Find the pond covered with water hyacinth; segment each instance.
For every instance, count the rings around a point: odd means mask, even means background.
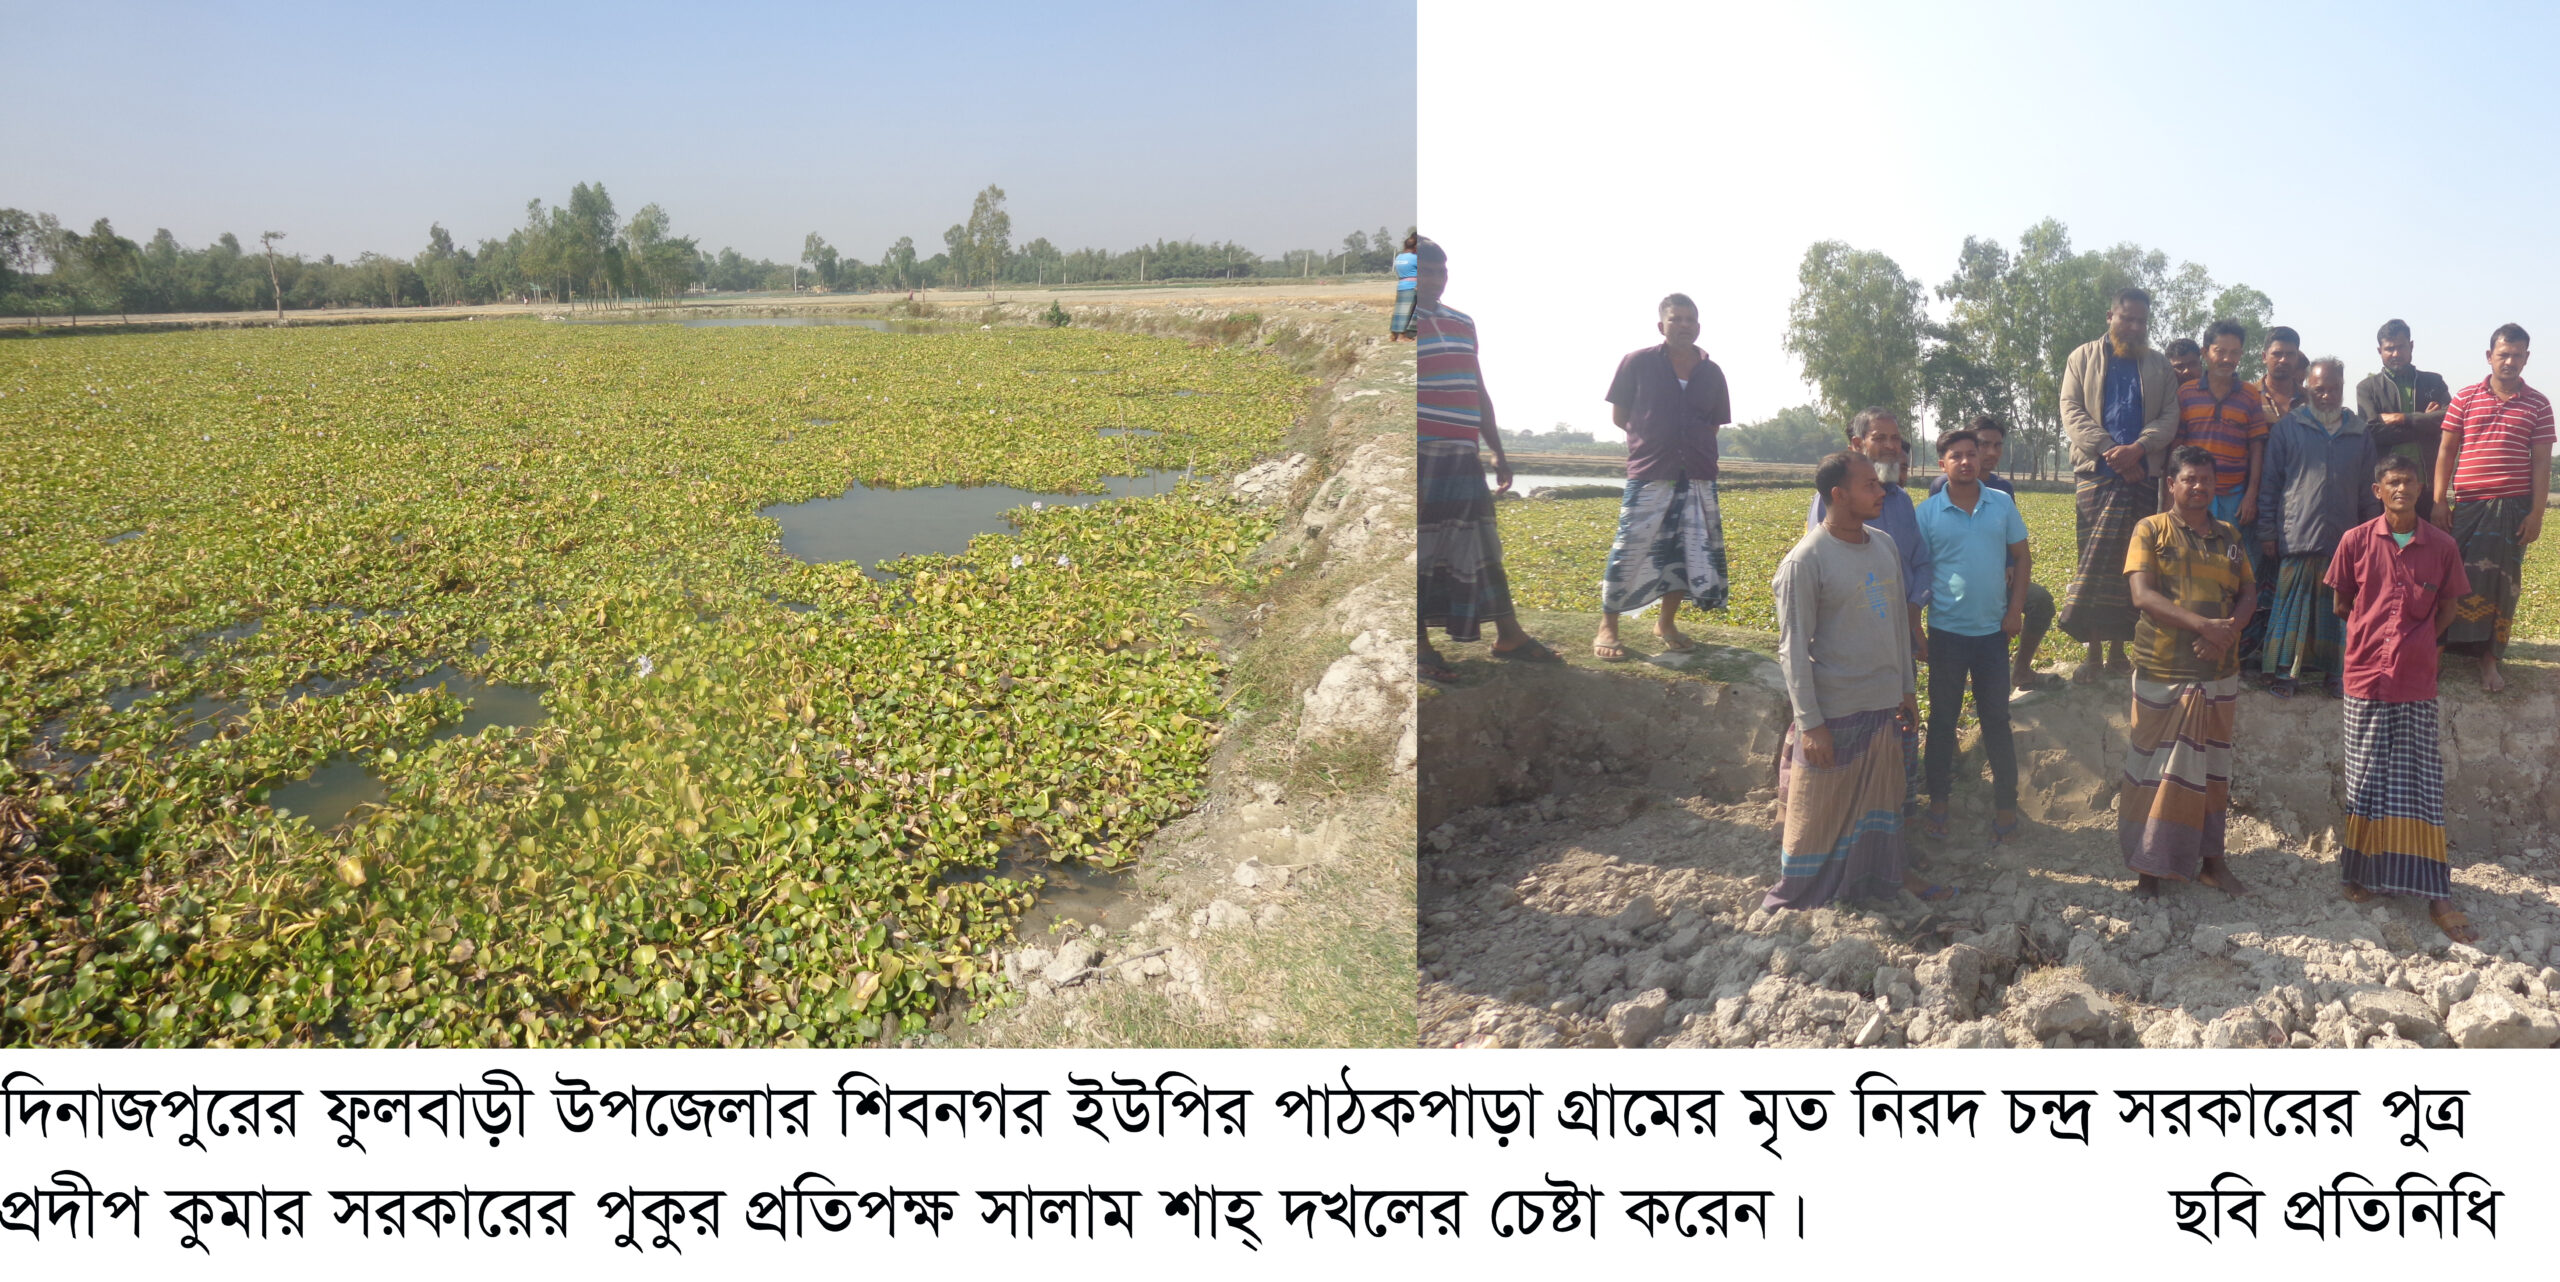
[[[1179,478],[1237,471],[1275,446],[1308,390],[1304,378],[1260,355],[1073,329],[894,334],[853,327],[562,326],[517,322],[92,336],[1,342],[0,351],[0,685],[0,1044],[850,1044],[918,1028],[933,1010],[1000,991],[992,954],[1040,897],[1037,850],[1091,882],[1194,800],[1222,713],[1217,655],[1184,611],[1204,595],[1257,586],[1244,562],[1269,520]],[[870,529],[849,559],[807,555],[768,508],[936,490],[971,504],[965,531]]]

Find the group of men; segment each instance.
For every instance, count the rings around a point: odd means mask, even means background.
[[[2513,324],[2491,336],[2487,377],[2459,392],[2413,365],[2409,326],[2393,319],[2377,335],[2382,367],[2346,406],[2343,362],[2305,359],[2291,328],[2266,332],[2261,382],[2238,377],[2248,331],[2226,319],[2160,353],[2148,348],[2149,296],[2129,288],[2112,300],[2105,333],[2068,357],[2058,407],[2075,463],[2076,565],[2060,605],[2031,579],[2033,555],[2011,483],[1997,473],[2007,426],[1987,413],[1934,442],[1938,473],[1921,501],[1906,486],[1911,445],[1896,410],[1870,406],[1850,422],[1847,449],[1820,462],[1806,530],[1773,579],[1791,721],[1779,753],[1782,873],[1766,904],[1809,908],[1840,898],[1955,895],[1910,868],[1906,830],[1946,838],[1959,717],[1970,690],[1992,779],[1991,843],[2010,841],[2020,828],[2009,694],[2053,682],[2033,662],[2049,624],[2089,647],[2075,679],[2130,678],[2133,721],[2118,800],[2120,853],[2146,896],[2173,879],[2244,891],[2226,859],[2225,828],[2235,715],[2243,676],[2286,698],[2312,680],[2343,701],[2345,734],[2344,894],[2359,903],[2385,893],[2423,897],[2449,938],[2475,938],[2451,899],[2435,700],[2438,647],[2476,655],[2482,688],[2494,692],[2517,603],[2523,549],[2538,536],[2551,473],[2552,404],[2522,381],[2530,338]],[[1659,604],[1654,633],[1664,649],[1689,648],[1675,621],[1683,601],[1719,609],[1728,595],[1717,487],[1716,431],[1731,419],[1724,375],[1701,348],[1695,302],[1675,293],[1658,306],[1660,342],[1623,358],[1606,397],[1629,442],[1628,480],[1604,577],[1595,656],[1626,659],[1619,616]],[[1447,258],[1424,240],[1420,307],[1422,677],[1454,678],[1427,638],[1435,625],[1466,641],[1493,622],[1496,658],[1559,662],[1512,619],[1491,499],[1511,478],[1482,383],[1472,321],[1440,305]],[[1916,698],[1924,665],[1931,695],[1924,753]],[[1478,444],[1492,452],[1497,485],[1486,486]]]
[[[2521,379],[2530,337],[2510,323],[2490,336],[2487,377],[2456,394],[2413,364],[2409,326],[2393,319],[2377,335],[2383,366],[2346,406],[2343,362],[2303,359],[2293,330],[2268,331],[2263,385],[2237,378],[2246,330],[2227,320],[2169,354],[2147,350],[2148,296],[2126,289],[2112,303],[2108,334],[2074,352],[2065,367],[2059,412],[2075,454],[2077,561],[2057,622],[2090,649],[2078,679],[2117,669],[2132,680],[2131,726],[2118,801],[2119,850],[2145,896],[2178,879],[2244,893],[2228,862],[2225,832],[2237,702],[2246,669],[2282,698],[2313,677],[2344,704],[2343,874],[2345,897],[2419,896],[2449,939],[2471,943],[2477,935],[2451,901],[2436,698],[2439,649],[2475,654],[2483,688],[2495,692],[2518,597],[2523,548],[2538,537],[2552,467],[2553,407]],[[1939,438],[1942,486],[1920,505],[1892,497],[1898,431],[1878,440],[1867,411],[1852,424],[1852,450],[1827,458],[1816,473],[1818,526],[1790,553],[1777,578],[1784,663],[1795,716],[1781,762],[1782,878],[1766,902],[1795,908],[1906,887],[1929,899],[1947,892],[1906,871],[1899,818],[1946,835],[1947,770],[1961,697],[1970,683],[1994,782],[1993,842],[2015,833],[2016,770],[1999,663],[2005,640],[2026,631],[2026,535],[2012,502],[1984,484],[1982,432],[1969,428]],[[1931,669],[1926,817],[1916,816],[1916,788],[1888,777],[1907,753],[1917,675],[1904,652]],[[1898,591],[1908,626],[1878,634]]]

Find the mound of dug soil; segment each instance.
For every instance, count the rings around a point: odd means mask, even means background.
[[[2554,1046],[2560,1033],[2560,861],[2544,832],[2560,820],[2560,701],[2531,674],[2494,699],[2456,680],[2445,687],[2445,761],[2457,901],[2482,933],[2478,948],[2448,942],[2416,901],[2346,902],[2337,881],[2338,705],[2324,698],[2242,697],[2230,846],[2246,897],[2181,884],[2146,903],[2118,857],[2113,811],[2127,701],[2115,687],[2031,696],[2015,707],[2026,836],[1999,849],[1987,848],[1988,798],[1978,749],[1959,758],[1954,838],[1914,844],[1923,871],[1964,891],[1956,900],[1770,912],[1759,907],[1777,866],[1772,758],[1787,711],[1768,659],[1742,651],[1720,651],[1687,676],[1516,669],[1425,701],[1420,732],[1422,1037],[1427,1046]]]

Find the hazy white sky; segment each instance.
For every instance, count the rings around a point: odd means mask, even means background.
[[[1611,436],[1603,394],[1620,355],[1654,342],[1653,303],[1676,289],[1701,302],[1704,346],[1728,373],[1738,422],[1813,399],[1780,340],[1806,246],[1830,238],[1885,252],[1927,287],[1947,279],[1967,233],[2004,243],[2048,214],[2069,224],[2076,249],[2134,241],[2265,291],[2312,352],[2341,354],[2355,378],[2377,368],[2372,333],[2393,314],[2414,326],[2419,363],[2462,385],[2480,378],[2489,331],[2510,319],[2560,344],[2560,246],[2553,241],[2560,116],[2552,51],[2560,46],[2560,8],[2522,4],[2160,6],[1973,3],[1607,4],[1502,7],[1424,0],[1421,10],[1420,226],[1451,253],[1450,303],[1480,321],[1487,383],[1506,427],[1544,430],[1560,421]]]
[[[1411,0],[1295,0],[1248,7],[1142,0],[1066,5],[1004,0],[938,6],[880,0],[740,0],[734,3],[447,0],[433,5],[175,0],[0,0],[0,206],[46,211],[81,229],[103,215],[136,241],[165,226],[187,245],[284,228],[289,251],[415,254],[437,220],[467,245],[520,224],[527,199],[563,202],[575,182],[604,182],[624,217],[655,201],[705,247],[794,261],[809,230],[866,262],[901,235],[931,254],[986,184],[1007,189],[1016,240],[1123,249],[1157,238],[1235,241],[1264,254],[1339,246],[1348,230],[1403,232],[1413,219],[1415,21]]]

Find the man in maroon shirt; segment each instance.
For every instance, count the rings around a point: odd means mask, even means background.
[[[2431,917],[2454,942],[2475,943],[2478,934],[2451,902],[2451,878],[2443,820],[2444,786],[2439,742],[2436,674],[2438,641],[2470,586],[2453,537],[2416,515],[2424,479],[2415,460],[2389,453],[2375,465],[2373,489],[2384,515],[2347,530],[2329,562],[2326,579],[2347,634],[2344,652],[2345,808],[2340,865],[2346,898],[2362,904],[2383,893],[2427,898]]]
[[[1677,292],[1659,303],[1657,328],[1665,341],[1623,357],[1607,395],[1614,423],[1627,434],[1628,470],[1618,531],[1603,574],[1603,620],[1593,642],[1595,656],[1614,661],[1632,657],[1619,638],[1618,616],[1661,600],[1655,631],[1663,650],[1689,651],[1692,643],[1676,626],[1676,614],[1684,598],[1704,609],[1722,609],[1728,590],[1725,549],[1716,489],[1718,428],[1730,421],[1729,395],[1722,371],[1695,343],[1701,328],[1696,304]]]

